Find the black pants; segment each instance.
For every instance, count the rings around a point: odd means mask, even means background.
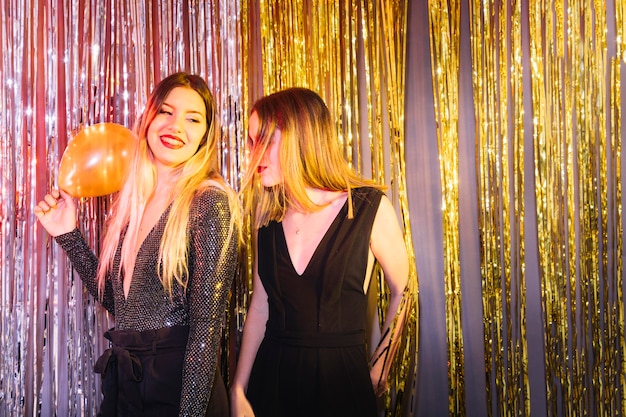
[[[102,392],[104,397],[98,417],[173,417],[178,416],[182,386],[182,371],[188,335],[188,326],[176,326],[139,332],[131,331],[108,330],[104,336],[112,342],[112,348],[108,349],[97,361],[95,371],[102,375]],[[206,416],[215,417],[229,417],[228,395],[218,367],[215,374],[211,396]]]

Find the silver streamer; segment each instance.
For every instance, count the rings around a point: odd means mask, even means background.
[[[100,122],[115,122],[131,128],[154,84],[171,72],[184,70],[202,75],[211,87],[219,106],[223,131],[222,150],[223,175],[237,188],[239,180],[236,168],[241,155],[242,107],[240,50],[241,46],[241,12],[239,2],[221,2],[217,0],[123,0],[104,2],[97,0],[4,0],[0,6],[0,178],[0,257],[2,264],[0,271],[0,416],[94,416],[99,405],[99,380],[93,372],[93,364],[106,345],[101,333],[113,326],[113,321],[83,289],[62,252],[37,223],[33,211],[36,204],[57,182],[58,166],[68,141],[82,128]],[[82,200],[79,205],[79,225],[95,249],[110,205],[109,196]]]

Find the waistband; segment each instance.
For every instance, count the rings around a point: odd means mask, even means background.
[[[100,415],[117,415],[117,408],[121,407],[130,415],[141,415],[142,405],[141,394],[139,384],[144,376],[142,359],[148,358],[167,353],[176,352],[181,355],[185,354],[189,330],[189,326],[175,326],[152,330],[141,331],[123,330],[110,330],[104,333],[105,337],[112,342],[112,347],[104,351],[95,364],[94,371],[102,375],[102,384],[103,398]]]
[[[365,335],[363,330],[341,333],[292,333],[280,332],[273,330],[267,329],[265,337],[269,340],[282,344],[291,346],[319,348],[326,347],[331,348],[338,347],[362,346],[365,342]]]
[[[135,352],[145,352],[155,350],[186,348],[189,330],[189,326],[173,326],[152,330],[137,331],[131,330],[115,330],[111,329],[104,333],[105,338],[112,342],[115,347],[121,348]]]

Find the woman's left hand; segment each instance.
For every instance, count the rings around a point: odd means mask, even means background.
[[[381,357],[374,366],[370,370],[370,377],[376,397],[380,397],[389,389],[387,378],[381,376],[383,369],[383,364],[384,362]]]

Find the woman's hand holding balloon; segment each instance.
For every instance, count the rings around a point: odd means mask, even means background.
[[[101,123],[84,128],[75,135],[69,143],[60,162],[58,183],[61,190],[53,190],[38,203],[34,210],[36,216],[41,224],[47,231],[53,237],[70,232],[76,228],[76,207],[73,197],[79,198],[104,196],[119,191],[125,174],[125,170],[134,152],[138,142],[132,131],[121,125],[113,123]]]
[[[53,238],[65,233],[68,233],[75,229],[77,224],[76,217],[76,206],[72,196],[61,190],[53,190],[42,199],[33,210],[40,223]]]

